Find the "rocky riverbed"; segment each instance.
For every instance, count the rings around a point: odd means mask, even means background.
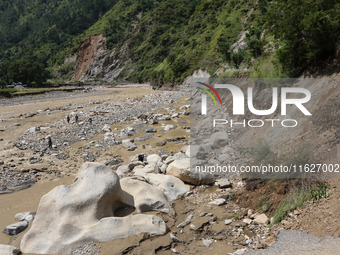
[[[155,91],[146,86],[139,85],[115,88],[92,88],[66,99],[65,92],[57,92],[43,97],[17,98],[13,101],[1,100],[2,110],[0,116],[0,147],[0,182],[1,192],[0,225],[5,231],[0,236],[1,243],[13,246],[0,246],[0,254],[17,254],[20,250],[25,253],[44,254],[205,254],[241,254],[251,250],[265,248],[273,242],[278,232],[278,228],[269,228],[270,219],[265,215],[240,206],[235,201],[235,193],[246,185],[241,179],[233,179],[207,174],[191,174],[190,169],[190,156],[213,153],[224,155],[232,164],[241,164],[243,159],[232,148],[233,130],[226,130],[227,136],[213,135],[208,151],[189,145],[191,109],[187,92],[175,91]]]

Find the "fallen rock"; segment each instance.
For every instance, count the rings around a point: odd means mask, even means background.
[[[144,163],[140,161],[132,161],[134,162],[130,162],[128,166],[130,170],[132,170],[137,166],[144,166]]]
[[[166,172],[169,176],[170,175],[174,176],[184,181],[185,182],[195,185],[207,184],[211,184],[214,183],[214,178],[208,173],[197,172],[191,171],[190,166],[190,158],[186,158],[182,159],[176,160],[170,164],[167,168]]]
[[[113,157],[109,159],[107,160],[106,160],[104,164],[108,166],[118,165],[119,164],[123,162],[123,160],[121,158],[117,157]]]
[[[226,204],[226,199],[220,198],[218,198],[213,201],[208,204],[214,204],[218,206],[220,206]]]
[[[184,221],[177,226],[177,228],[183,228],[188,225],[189,225],[193,217],[193,215],[189,215]]]
[[[202,239],[203,245],[206,247],[210,247],[213,242],[213,240],[211,239]]]
[[[182,240],[181,240],[177,237],[171,233],[170,234],[170,239],[174,242],[182,242]]]
[[[25,220],[17,223],[14,223],[6,227],[2,232],[8,235],[16,235],[20,233],[25,230],[28,226],[28,222]]]
[[[151,173],[159,173],[160,171],[160,169],[158,165],[154,164],[149,164],[145,166],[139,166],[135,167],[133,171],[135,175],[137,175],[145,177],[146,174]]]
[[[123,140],[122,142],[122,146],[128,151],[133,151],[138,147],[133,143],[131,141],[131,140]]]
[[[107,124],[106,123],[102,129],[104,132],[111,132],[112,131],[110,125]]]
[[[14,218],[17,221],[21,221],[25,220],[29,222],[33,220],[35,215],[36,215],[36,211],[32,211],[28,212],[25,212],[17,213]]]
[[[166,125],[164,129],[164,131],[169,131],[173,129],[176,129],[178,127],[174,125]]]
[[[159,164],[162,160],[160,156],[156,154],[152,154],[147,156],[147,160],[148,164]]]
[[[184,182],[177,178],[173,176],[168,175],[156,174],[147,174],[144,176],[149,183],[161,189],[168,198],[170,202],[178,198],[178,196],[184,195],[186,193],[190,190],[189,186],[184,184]]]
[[[128,165],[122,165],[118,167],[116,171],[116,172],[120,179],[124,177],[127,173],[131,171],[131,170]]]
[[[20,250],[13,246],[0,244],[0,254],[3,255],[16,255],[20,254]]]
[[[264,214],[259,214],[261,215],[257,215],[254,220],[254,222],[259,224],[263,224],[267,225],[269,222],[269,221],[268,217]]]
[[[226,219],[228,220],[225,220],[224,224],[225,222],[225,225],[230,225],[233,221],[230,219]]]
[[[217,180],[215,184],[220,188],[230,188],[232,187],[232,183],[227,179],[221,179]]]
[[[155,128],[148,128],[144,131],[147,133],[156,133],[157,131],[157,129]]]
[[[243,219],[243,223],[247,224],[248,225],[252,223],[252,220],[248,218],[244,218],[246,219]]]
[[[156,216],[139,214],[120,217],[115,217],[120,208],[135,205],[134,201],[141,201],[139,197],[134,198],[129,192],[121,188],[117,174],[108,167],[103,164],[93,163],[85,163],[80,170],[74,183],[68,186],[64,185],[56,187],[47,194],[43,196],[40,202],[35,219],[30,229],[24,236],[21,242],[21,249],[23,253],[47,254],[63,254],[68,252],[82,244],[89,242],[103,242],[142,233],[148,233],[156,235],[164,235],[167,231],[167,227],[163,220]]]

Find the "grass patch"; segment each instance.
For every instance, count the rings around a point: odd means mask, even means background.
[[[7,88],[9,89],[0,89],[0,97],[11,97],[12,93],[18,92],[19,90],[11,88]]]
[[[302,206],[307,201],[311,200],[314,202],[323,198],[327,198],[330,195],[328,183],[322,182],[316,184],[308,184],[301,188],[297,188],[288,195],[280,204],[276,210],[273,215],[273,221],[272,225],[275,224],[280,223],[288,213]]]

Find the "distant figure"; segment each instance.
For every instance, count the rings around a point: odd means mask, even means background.
[[[52,147],[52,141],[51,137],[48,137],[48,145],[51,150]]]
[[[138,161],[139,161],[143,162],[144,160],[144,154],[139,154],[138,157]]]
[[[68,114],[66,118],[68,123],[70,122],[70,116]]]
[[[89,120],[89,124],[92,124],[92,118],[90,116]]]
[[[78,123],[78,120],[79,118],[77,114],[75,117],[75,122]]]

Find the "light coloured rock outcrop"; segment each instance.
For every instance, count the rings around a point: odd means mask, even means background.
[[[213,176],[210,173],[198,172],[195,170],[191,171],[190,162],[190,158],[186,158],[182,159],[176,160],[170,164],[167,168],[166,173],[169,175],[175,176],[176,177],[187,183],[193,184],[194,185],[209,184],[213,184],[215,180]]]
[[[21,249],[23,253],[46,254],[55,254],[66,253],[85,242],[93,241],[100,242],[126,237],[145,232],[156,235],[162,235],[166,233],[167,229],[166,225],[162,219],[153,215],[146,215],[140,214],[121,217],[115,217],[121,208],[123,207],[136,205],[138,211],[144,211],[153,209],[151,201],[161,209],[165,200],[158,202],[156,196],[162,196],[148,187],[141,189],[139,185],[130,187],[126,190],[122,190],[117,174],[109,168],[102,164],[94,163],[85,163],[80,170],[76,180],[72,185],[66,186],[58,186],[42,197],[37,212],[36,216],[30,229],[24,236],[21,242]],[[137,188],[138,191],[144,191],[139,195],[133,197],[135,194],[129,190]],[[129,184],[126,180],[124,183]]]
[[[151,184],[160,188],[169,199],[170,201],[174,200],[178,198],[178,196],[183,195],[190,190],[189,186],[184,184],[184,182],[177,178],[169,175],[155,174],[150,173],[145,175],[146,180]]]
[[[146,182],[146,180],[142,177],[134,176],[136,177],[129,177],[121,179],[120,183],[123,191],[124,189],[124,199],[125,203],[134,207],[139,212],[156,211],[160,211],[166,213],[171,213],[171,208],[168,200],[164,193],[158,188]]]
[[[0,244],[0,254],[3,255],[16,255],[20,253],[19,249],[17,249],[17,248],[13,246]]]

